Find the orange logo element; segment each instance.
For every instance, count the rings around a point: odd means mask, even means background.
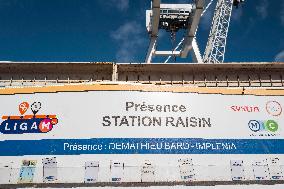
[[[58,119],[57,118],[53,118],[51,121],[52,124],[54,125],[58,123]]]
[[[27,102],[22,102],[19,106],[19,111],[22,116],[26,111],[27,111],[29,107],[29,103]]]

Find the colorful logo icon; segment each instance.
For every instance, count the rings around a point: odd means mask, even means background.
[[[277,116],[281,115],[282,111],[282,108],[279,102],[275,101],[268,101],[266,104],[266,110],[269,114],[273,116]]]
[[[279,127],[277,122],[273,120],[262,121],[258,120],[250,120],[248,124],[248,127],[254,132],[259,132],[263,131],[274,132],[278,131]]]
[[[21,115],[25,114],[29,107],[29,103],[27,102],[23,102],[21,103],[20,103],[19,107],[19,111]]]
[[[34,133],[46,133],[52,130],[53,128],[58,122],[56,115],[37,115],[37,114],[41,108],[41,102],[33,102],[31,106],[30,106],[28,102],[23,102],[19,104],[18,108],[21,115],[19,116],[15,115],[9,116],[2,116],[3,121],[0,126],[0,133],[7,134],[15,134]],[[31,115],[23,115],[29,110],[29,106],[33,114]]]

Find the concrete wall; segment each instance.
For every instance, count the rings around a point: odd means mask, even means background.
[[[50,63],[15,62],[11,63],[0,63],[0,86],[4,87],[6,86],[47,85],[51,85],[71,83],[77,83],[109,81],[122,81],[140,83],[167,84],[173,85],[173,84],[194,86],[213,87],[283,87],[284,67],[284,63],[236,63],[214,64],[126,64],[104,63],[64,63],[66,62],[58,63],[54,62]]]

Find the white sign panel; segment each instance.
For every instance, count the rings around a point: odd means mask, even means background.
[[[219,94],[125,91],[87,91],[85,92],[68,92],[0,95],[0,148],[1,164],[6,165],[10,162],[14,162],[12,170],[19,170],[21,161],[25,158],[42,161],[41,168],[37,167],[34,173],[33,182],[66,182],[74,178],[76,182],[122,182],[133,181],[137,182],[178,181],[237,180],[283,180],[284,128],[283,110],[284,96],[223,95]],[[0,175],[6,178],[6,183],[17,182],[13,179],[8,180],[9,175],[2,173]],[[63,177],[69,177],[66,171],[72,171],[73,175],[69,180]],[[10,171],[12,175],[16,171]],[[17,180],[19,175],[17,171]]]
[[[147,153],[158,154],[189,154],[261,154],[265,153],[278,154],[283,154],[284,148],[280,148],[284,143],[283,115],[282,108],[284,101],[284,97],[205,94],[157,92],[118,91],[92,91],[88,92],[68,92],[4,95],[0,96],[1,107],[0,111],[1,121],[0,131],[1,135],[0,148],[0,156],[35,155],[65,155],[88,154],[143,154]],[[17,150],[9,149],[10,145],[17,146]],[[28,149],[27,146],[34,146]]]

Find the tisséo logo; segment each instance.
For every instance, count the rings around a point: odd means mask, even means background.
[[[279,127],[277,122],[273,120],[268,120],[264,121],[258,120],[250,120],[248,124],[249,129],[255,132],[259,132],[264,131],[274,132],[278,131],[278,129]]]
[[[53,128],[58,122],[56,115],[37,115],[37,114],[41,108],[41,102],[35,102],[31,104],[31,107],[28,102],[23,102],[19,104],[18,108],[21,115],[18,115],[2,116],[3,121],[0,126],[0,132],[4,134],[14,134],[35,133],[46,133],[52,130]],[[29,110],[29,106],[30,108],[30,109],[33,114],[27,115],[23,115]]]

